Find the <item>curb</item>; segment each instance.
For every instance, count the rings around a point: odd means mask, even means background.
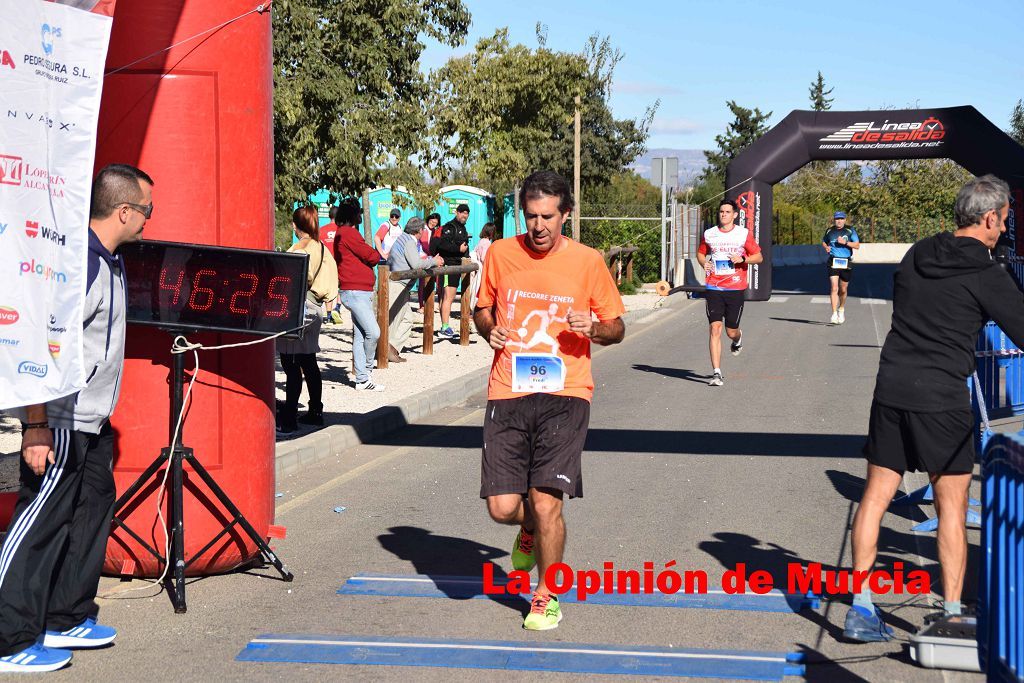
[[[276,445],[275,454],[275,473],[278,478],[300,471],[308,466],[326,459],[403,427],[412,422],[426,418],[442,409],[460,404],[485,388],[489,369],[485,367],[458,378],[390,405],[383,406],[366,414],[353,424],[343,425],[332,425],[311,433]],[[626,312],[622,320],[627,324],[635,323],[657,314],[665,307]]]

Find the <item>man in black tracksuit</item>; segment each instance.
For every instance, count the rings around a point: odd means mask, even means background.
[[[462,258],[468,254],[469,235],[465,226],[469,216],[469,207],[465,203],[457,206],[454,218],[439,228],[437,234],[430,239],[430,255],[441,255],[446,266],[461,266]],[[457,335],[451,328],[449,322],[452,304],[455,298],[460,275],[441,275],[437,286],[442,287],[441,316],[442,325],[439,334],[446,338],[453,338]],[[462,315],[470,314],[463,311]]]
[[[975,369],[975,342],[986,321],[994,320],[1018,346],[1024,346],[1024,296],[1011,277],[990,255],[1005,228],[1009,198],[1008,184],[988,174],[964,185],[956,199],[954,211],[958,230],[920,240],[908,252],[896,272],[891,329],[882,349],[864,453],[868,461],[867,484],[852,526],[854,571],[873,570],[881,520],[906,471],[927,471],[933,485],[938,519],[938,548],[946,613],[959,614],[967,550],[965,529],[968,493],[975,458],[973,418],[967,379]],[[866,583],[863,591],[855,594],[853,606],[846,617],[845,636],[860,641],[887,641],[893,632],[882,621]]]
[[[115,436],[109,422],[119,397],[125,342],[125,277],[117,247],[140,239],[145,225],[153,210],[151,177],[133,166],[114,164],[99,171],[92,188],[82,336],[82,356],[88,372],[85,386],[74,394],[14,410],[22,421],[21,487],[14,515],[0,551],[0,672],[51,671],[65,666],[73,655],[67,650],[103,647],[115,639],[116,629],[96,622],[98,606],[94,603],[105,553],[115,498],[115,484],[112,472]]]

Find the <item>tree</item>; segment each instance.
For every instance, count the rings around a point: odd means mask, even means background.
[[[717,151],[704,151],[707,164],[701,176],[702,183],[712,184],[716,180],[724,187],[725,174],[728,164],[734,159],[747,147],[768,131],[767,121],[773,112],[763,113],[757,108],[752,110],[740,106],[734,101],[728,101],[727,105],[734,116],[734,120],[727,127],[725,134],[716,136]]]
[[[581,53],[557,52],[546,47],[546,29],[538,24],[538,48],[510,44],[507,29],[499,29],[490,37],[479,40],[472,54],[452,60],[432,74],[435,96],[431,106],[434,122],[434,138],[442,148],[450,149],[451,159],[460,165],[459,177],[473,178],[499,195],[511,190],[527,173],[545,167],[572,178],[574,95],[582,98],[581,182],[588,187],[606,184],[611,176],[643,153],[654,108],[639,120],[614,118],[608,103],[613,69],[621,57],[606,38],[592,36]]]
[[[833,92],[834,88],[825,89],[825,82],[822,73],[818,70],[816,81],[812,82],[809,89],[809,94],[812,111],[825,111],[830,110],[834,98],[827,97]]]
[[[1014,108],[1011,114],[1010,121],[1010,129],[1007,131],[1019,144],[1024,145],[1024,100],[1019,99]]]
[[[423,134],[427,127],[428,86],[418,61],[424,47],[421,37],[427,36],[452,47],[462,44],[471,18],[461,0],[280,0],[273,3],[275,186],[278,215],[290,215],[292,203],[304,200],[311,191],[325,187],[340,194],[358,195],[363,189],[383,184],[404,184],[420,197],[428,194],[423,173],[439,152]]]

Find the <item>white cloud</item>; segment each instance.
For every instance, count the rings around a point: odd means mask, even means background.
[[[664,118],[656,116],[651,127],[652,134],[685,135],[698,133],[702,131],[703,126],[698,123],[688,119],[682,118]]]

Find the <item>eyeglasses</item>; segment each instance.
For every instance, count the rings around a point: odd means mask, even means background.
[[[143,205],[125,202],[121,204],[139,212],[147,219],[151,218],[153,212],[154,206],[151,202],[149,205]]]

